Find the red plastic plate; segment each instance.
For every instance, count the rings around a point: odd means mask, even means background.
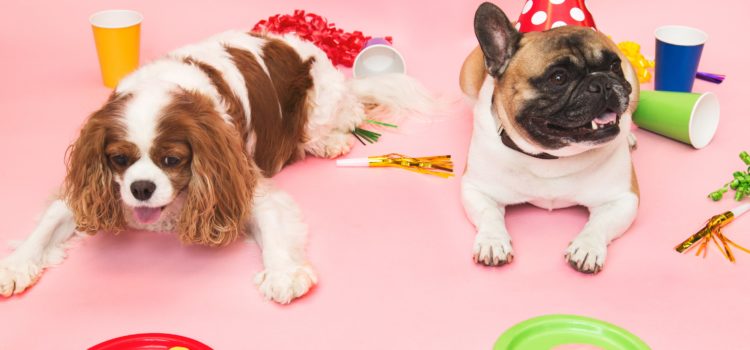
[[[115,338],[96,345],[87,350],[171,350],[182,350],[186,349],[191,350],[213,350],[212,348],[196,340],[177,335],[158,333],[146,333],[142,334],[136,334]]]

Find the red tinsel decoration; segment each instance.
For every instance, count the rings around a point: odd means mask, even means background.
[[[335,23],[328,23],[327,19],[312,13],[307,13],[303,10],[295,10],[293,15],[275,15],[259,22],[253,27],[252,32],[282,34],[293,32],[300,37],[313,43],[325,52],[334,65],[342,65],[346,67],[351,67],[357,55],[362,49],[365,44],[371,37],[365,36],[359,30],[349,33],[335,27]],[[384,38],[392,44],[392,37],[388,36]]]

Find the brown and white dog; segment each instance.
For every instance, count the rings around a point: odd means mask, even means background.
[[[330,63],[323,50],[293,35],[265,36],[236,31],[230,31],[172,52],[165,57],[142,67],[122,80],[102,108],[89,117],[68,153],[68,170],[61,197],[48,208],[35,230],[12,254],[0,261],[0,294],[8,296],[22,292],[36,281],[45,268],[63,260],[65,243],[78,231],[93,234],[100,231],[118,232],[129,228],[159,232],[177,232],[182,243],[223,246],[251,232],[262,248],[265,270],[256,275],[256,282],[265,298],[284,304],[306,293],[317,280],[304,254],[306,230],[296,205],[288,195],[274,188],[268,178],[307,153],[322,157],[335,157],[348,152],[353,142],[351,131],[368,116],[365,106],[378,105],[380,111],[426,110],[431,102],[420,85],[404,75],[391,75],[349,80]]]
[[[513,253],[504,218],[506,206],[527,202],[549,210],[579,204],[590,210],[589,222],[567,248],[565,255],[570,265],[581,272],[596,273],[604,266],[608,243],[625,232],[635,218],[639,200],[638,188],[629,150],[631,118],[639,97],[638,82],[628,61],[608,37],[590,28],[567,26],[542,32],[518,33],[499,7],[485,2],[477,10],[474,24],[479,46],[466,60],[461,72],[460,82],[462,90],[476,101],[474,112],[474,129],[465,173],[462,180],[462,193],[465,211],[477,230],[473,251],[475,261],[487,265],[501,265],[512,261]]]

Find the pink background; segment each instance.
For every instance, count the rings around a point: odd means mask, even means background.
[[[672,247],[695,231],[709,216],[734,207],[732,199],[713,204],[704,197],[743,167],[736,154],[746,148],[750,117],[744,107],[748,94],[747,48],[739,44],[750,5],[744,0],[703,1],[593,0],[588,3],[600,29],[618,41],[635,40],[643,44],[646,55],[653,56],[653,29],[666,23],[698,26],[710,34],[700,68],[729,76],[721,86],[698,82],[695,91],[715,91],[722,101],[722,121],[713,144],[701,151],[638,129],[640,147],[633,155],[642,190],[641,214],[629,232],[611,246],[605,270],[597,276],[582,275],[569,268],[562,258],[564,249],[586,221],[586,210],[578,208],[550,212],[526,206],[510,209],[507,221],[515,245],[516,261],[503,268],[484,268],[470,261],[474,231],[464,215],[459,199],[459,178],[445,180],[393,169],[338,169],[331,160],[309,159],[288,168],[275,181],[297,199],[310,226],[309,256],[320,275],[320,284],[307,296],[286,307],[263,301],[251,280],[261,266],[257,245],[241,243],[219,250],[181,246],[173,236],[131,232],[116,236],[100,235],[81,241],[61,266],[49,270],[35,287],[21,296],[0,300],[0,349],[80,349],[114,337],[141,332],[168,332],[192,337],[219,349],[324,349],[488,349],[505,329],[525,319],[549,313],[571,313],[603,319],[633,331],[655,349],[737,349],[747,347],[750,256],[739,252],[737,264],[727,263],[713,247],[707,260],[675,253]],[[360,30],[371,35],[392,35],[407,61],[411,74],[445,97],[461,100],[456,78],[463,58],[475,46],[471,20],[479,1],[300,1],[218,0],[198,2],[164,1],[17,1],[7,3],[0,15],[0,195],[0,241],[25,238],[64,175],[64,153],[86,116],[100,106],[110,91],[101,84],[88,15],[104,8],[129,8],[143,12],[142,61],[147,61],[177,47],[230,28],[250,28],[257,20],[299,8],[324,15],[345,30]],[[375,155],[395,151],[416,155],[452,154],[461,175],[471,132],[470,108],[460,101],[447,119],[385,135],[377,145],[355,148],[351,156]],[[749,218],[733,223],[726,232],[738,242],[749,244]],[[523,0],[495,0],[514,18],[520,11]]]

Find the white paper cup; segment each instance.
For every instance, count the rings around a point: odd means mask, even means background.
[[[371,76],[392,73],[406,73],[406,65],[402,55],[396,50],[385,40],[381,38],[374,38],[369,40],[362,51],[356,56],[353,66],[353,75],[356,79]]]

